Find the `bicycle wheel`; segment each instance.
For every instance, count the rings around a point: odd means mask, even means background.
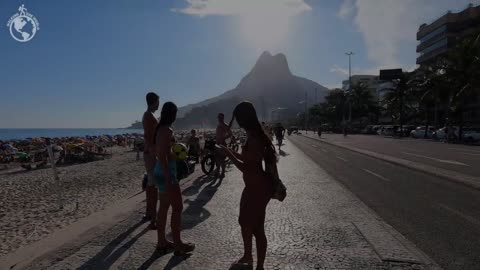
[[[213,170],[215,166],[215,160],[213,155],[207,155],[201,162],[201,167],[204,174],[209,175]]]

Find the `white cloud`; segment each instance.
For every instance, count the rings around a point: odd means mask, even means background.
[[[187,7],[180,9],[173,9],[173,11],[192,15],[202,16],[215,15],[220,15],[224,16],[229,15],[239,15],[243,16],[261,12],[264,16],[270,13],[280,13],[286,16],[292,16],[300,14],[306,11],[310,11],[311,7],[302,0],[226,0],[186,0],[187,4]]]
[[[339,74],[343,75],[347,75],[349,74],[348,69],[337,66],[339,65],[334,65],[334,66],[330,68],[330,72]]]
[[[367,48],[368,59],[379,65],[390,68],[399,66],[403,62],[399,53],[405,45],[414,46],[416,43],[415,38],[417,30],[422,23],[429,23],[440,16],[444,14],[449,10],[458,11],[466,7],[468,3],[472,2],[478,4],[480,0],[400,0],[344,0],[339,10],[338,15],[345,19],[352,16],[347,16],[349,12],[354,12],[352,22],[362,35]],[[415,54],[415,50],[410,53]]]
[[[337,14],[340,18],[345,19],[352,16],[354,14],[355,10],[354,0],[345,0],[342,4]]]
[[[312,9],[304,0],[186,0],[187,4],[185,8],[171,10],[176,12],[200,17],[211,16],[236,16],[239,20],[239,31],[249,43],[257,49],[262,50],[272,49],[275,45],[279,44],[287,37],[291,21],[293,17],[309,11]]]

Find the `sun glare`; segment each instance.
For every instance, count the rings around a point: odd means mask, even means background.
[[[241,12],[237,14],[239,21],[240,32],[242,36],[250,45],[256,49],[261,50],[271,49],[286,41],[288,38],[289,31],[291,30],[291,24],[295,16],[312,9],[301,0],[264,0],[262,1],[256,1],[255,4],[249,5],[245,5]]]

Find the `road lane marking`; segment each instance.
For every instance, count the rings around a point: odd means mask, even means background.
[[[432,160],[443,163],[453,164],[456,165],[469,166],[467,164],[452,160],[444,160],[431,157],[407,152],[401,152],[408,155],[417,156],[415,157],[420,157]]]
[[[383,175],[380,175],[367,169],[361,169],[364,171],[381,179],[385,181],[391,182],[391,180],[382,176]]]
[[[480,151],[476,150],[469,149],[455,148],[449,148],[447,149],[461,151],[466,151],[476,153],[480,153]]]
[[[449,206],[439,203],[438,204],[439,206],[444,209],[451,213],[452,213],[466,220],[475,225],[480,226],[480,221],[475,218],[468,215],[464,214],[457,210],[449,207]]]
[[[347,162],[347,160],[341,157],[337,156],[335,157],[345,162]]]
[[[474,156],[480,156],[480,153],[477,154],[473,153],[465,152],[461,152],[462,154]]]

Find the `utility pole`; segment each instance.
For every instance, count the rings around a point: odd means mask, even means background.
[[[305,124],[305,129],[307,135],[308,133],[308,128],[307,130],[308,120],[307,105],[307,92],[305,92],[305,122],[304,120]]]
[[[352,88],[351,71],[351,56],[355,54],[352,52],[350,52],[345,54],[348,55],[349,59],[349,89],[348,89],[350,94],[351,94]],[[351,123],[351,100],[349,100],[349,123]]]

